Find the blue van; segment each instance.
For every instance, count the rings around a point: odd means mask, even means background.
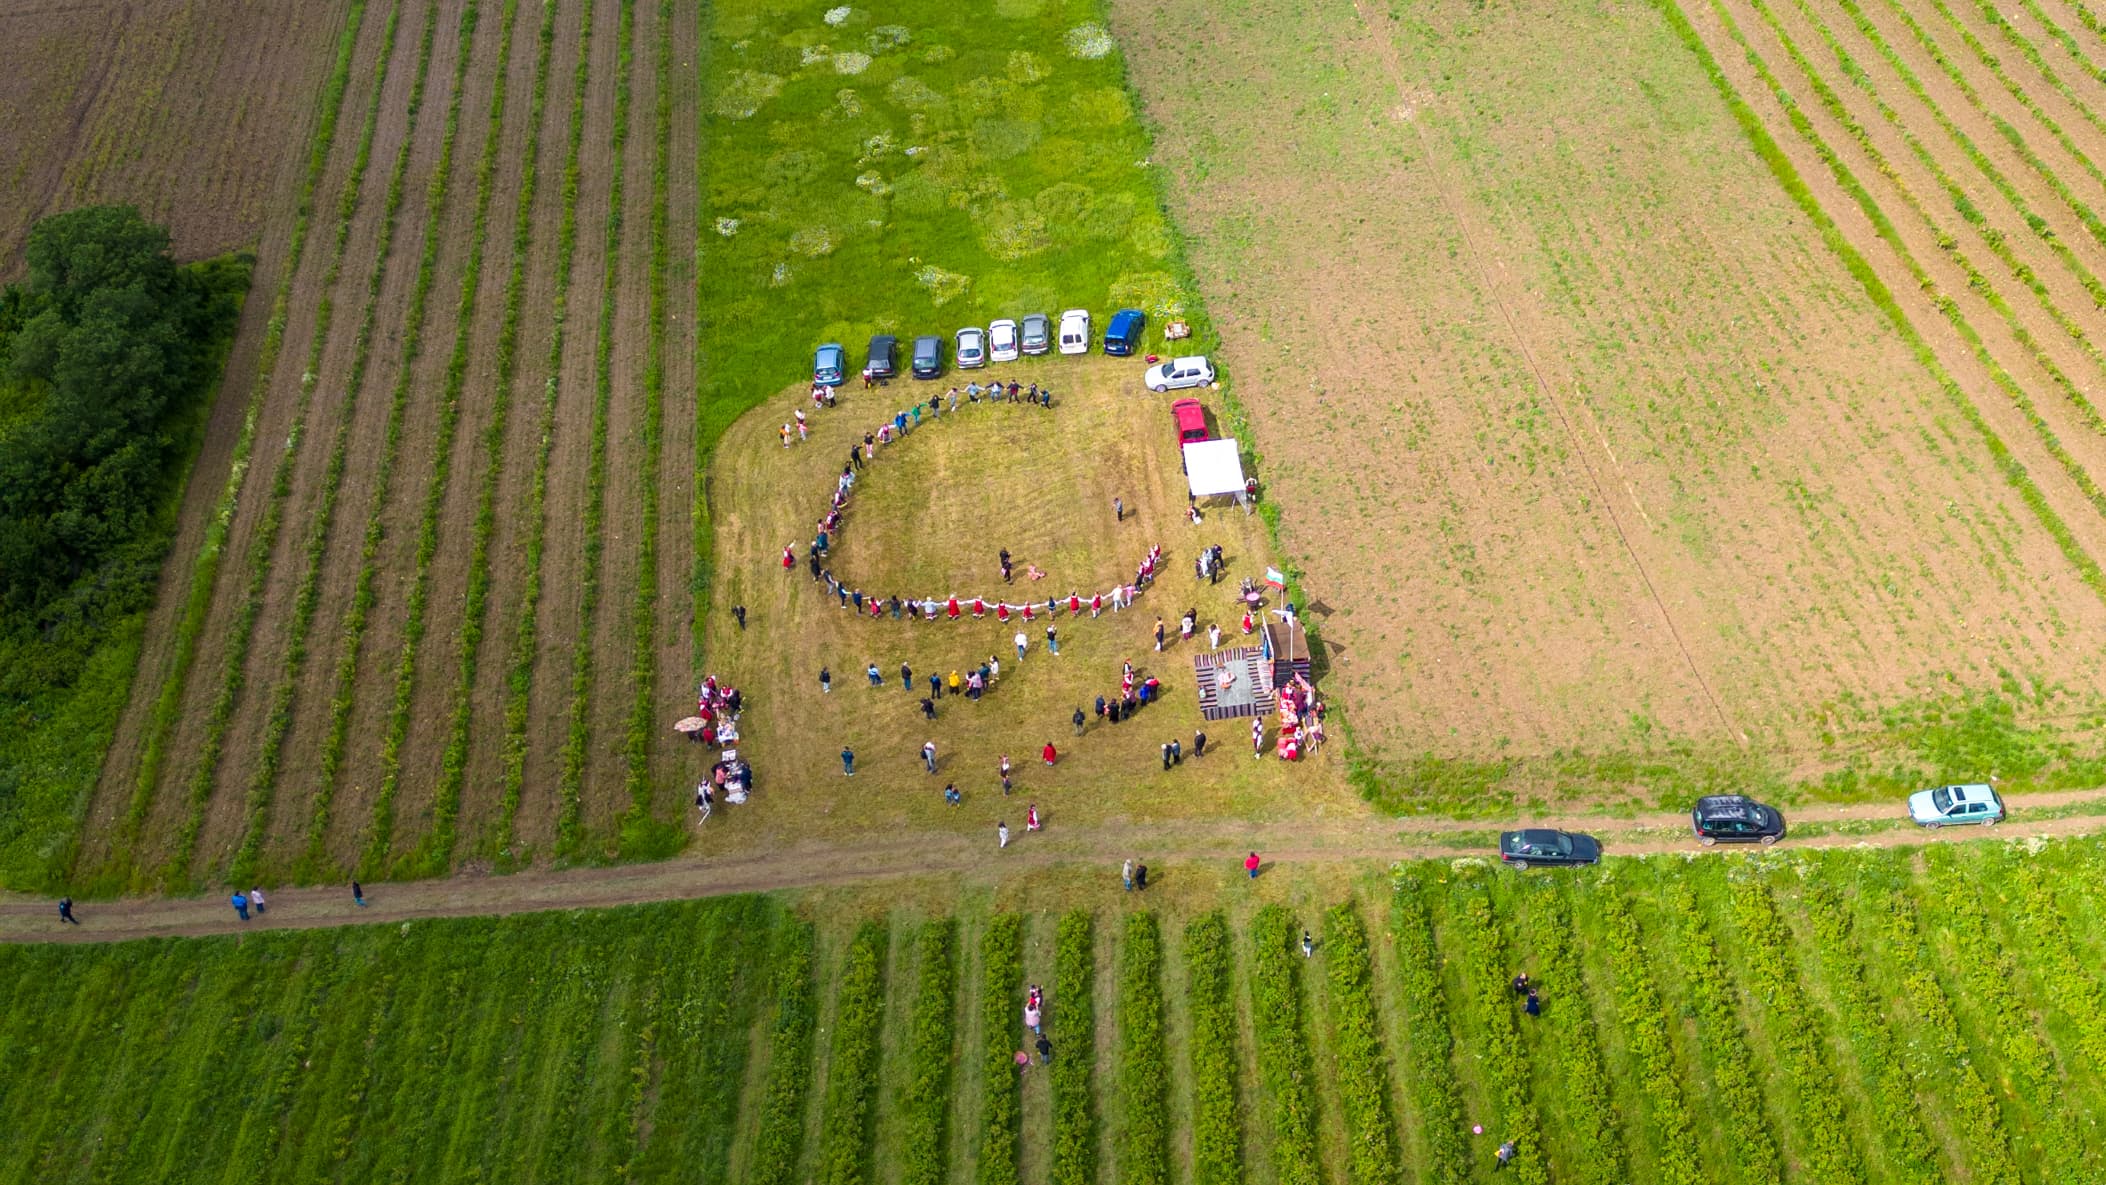
[[[1124,356],[1133,354],[1137,348],[1145,322],[1145,316],[1140,310],[1128,308],[1120,310],[1114,314],[1103,338],[1105,355]]]

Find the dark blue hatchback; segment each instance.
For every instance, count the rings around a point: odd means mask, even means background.
[[[1145,322],[1145,315],[1140,310],[1128,308],[1117,311],[1110,321],[1104,337],[1104,351],[1105,355],[1124,356],[1133,354],[1137,348]]]

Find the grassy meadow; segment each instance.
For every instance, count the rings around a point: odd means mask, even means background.
[[[791,896],[79,947],[0,948],[10,1060],[0,1074],[1,1172],[29,1180],[523,1179],[966,1183],[1491,1181],[1494,1147],[1512,1139],[1519,1154],[1503,1179],[1601,1182],[2076,1181],[2096,1168],[2087,1133],[2101,1116],[2101,928],[2083,888],[2106,870],[2098,841],[2019,841],[1877,851],[1617,860],[1591,872],[1514,874],[1473,858],[1391,867],[1274,868],[1253,884],[1230,867],[1159,867],[1145,896],[1122,893],[1112,869],[1044,874],[962,891],[941,879]],[[1023,994],[1041,984],[1053,1064],[1018,1072]],[[1523,969],[1540,988],[1541,1016],[1526,1016],[1507,981]]]

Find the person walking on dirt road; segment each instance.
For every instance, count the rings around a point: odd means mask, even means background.
[[[71,897],[62,897],[57,904],[58,915],[62,923],[69,923],[78,926],[80,923],[73,913],[73,903]]]
[[[241,891],[237,891],[230,896],[230,903],[241,921],[247,922],[250,918],[248,898]]]
[[[362,885],[355,879],[350,883],[354,902],[357,907],[364,908],[368,904],[364,898]]]

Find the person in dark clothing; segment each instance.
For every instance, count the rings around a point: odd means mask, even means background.
[[[1532,989],[1530,979],[1526,971],[1518,972],[1513,980],[1511,986],[1513,992],[1518,995],[1527,995]]]
[[[1100,695],[1096,697],[1094,707],[1096,717],[1101,720],[1105,717],[1107,709],[1107,703],[1104,696]]]
[[[366,907],[367,903],[364,899],[363,895],[362,886],[358,881],[354,880],[351,884],[352,895],[356,906],[361,908]]]
[[[861,450],[858,446],[852,444],[850,450],[850,466],[855,469],[859,469],[864,467]]]
[[[1181,764],[1183,754],[1181,741],[1174,739],[1170,744],[1172,764]]]
[[[903,688],[911,693],[913,689],[913,682],[909,665],[903,661],[900,667],[900,672],[902,680]]]
[[[62,897],[58,903],[58,915],[63,923],[68,923],[76,925],[80,924],[78,920],[73,913],[73,903],[70,897]]]
[[[1072,720],[1075,735],[1079,736],[1083,734],[1087,717],[1079,706],[1073,713]]]
[[[1540,999],[1536,990],[1532,989],[1528,992],[1524,1005],[1524,1012],[1531,1017],[1539,1016],[1541,1010]]]
[[[823,693],[830,693],[831,676],[830,671],[827,667],[823,666],[819,676],[819,681]]]
[[[1495,1153],[1495,1172],[1504,1168],[1512,1161],[1517,1152],[1516,1143],[1512,1140],[1507,1140],[1500,1145]]]
[[[819,555],[815,552],[808,553],[808,566],[812,579],[816,581],[822,579],[822,574]]]
[[[921,712],[927,720],[936,720],[936,709],[933,700],[928,697],[923,697],[920,702]]]
[[[1196,758],[1202,757],[1208,740],[1204,731],[1196,731],[1192,755]]]
[[[929,699],[941,699],[943,692],[943,685],[940,675],[933,674],[928,677],[931,690]]]
[[[1171,744],[1166,742],[1161,747],[1161,767],[1165,772],[1170,769],[1172,762]]]
[[[1119,701],[1114,700],[1108,707],[1108,718],[1111,724],[1116,725],[1120,723],[1121,717],[1121,707]]]
[[[1037,1039],[1035,1043],[1038,1055],[1039,1065],[1049,1064],[1053,1053],[1051,1043],[1042,1033]]]
[[[1135,887],[1137,891],[1144,891],[1147,886],[1148,869],[1144,862],[1136,865],[1135,876]]]
[[[733,612],[738,624],[738,628],[742,631],[746,628],[746,618],[747,612],[746,608],[743,604],[735,605]]]

